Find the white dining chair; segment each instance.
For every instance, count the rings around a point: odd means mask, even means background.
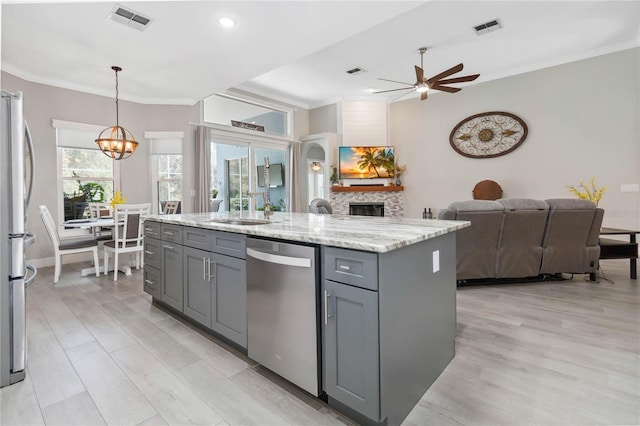
[[[116,224],[114,228],[114,239],[104,243],[104,265],[105,271],[108,271],[109,253],[113,253],[114,257],[114,281],[117,281],[118,275],[118,258],[120,254],[130,254],[135,253],[136,265],[136,269],[139,269],[142,263],[143,243],[144,228],[142,224],[144,217],[150,214],[151,204],[124,204],[116,205],[114,212],[114,220]]]
[[[108,217],[112,217],[113,213],[113,210],[110,204],[106,203],[92,203],[87,204],[89,205],[89,214],[90,218],[95,219],[103,218]],[[112,239],[112,233],[110,227],[92,227],[92,231],[94,235],[94,238],[100,242],[107,241]]]
[[[96,271],[96,276],[99,276],[99,272],[98,241],[94,239],[77,239],[61,241],[58,232],[57,227],[46,205],[39,205],[40,214],[48,234],[54,245],[55,258],[54,283],[58,282],[61,272],[62,255],[86,252],[92,252]]]
[[[180,201],[166,201],[164,207],[163,214],[176,214],[179,206],[180,205]]]

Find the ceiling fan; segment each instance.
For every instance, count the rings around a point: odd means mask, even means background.
[[[447,70],[428,79],[424,79],[423,62],[423,56],[427,49],[425,46],[417,49],[421,56],[421,67],[415,66],[416,78],[416,82],[412,84],[388,79],[378,78],[380,80],[403,84],[409,87],[373,92],[375,94],[404,90],[409,91],[394,99],[395,100],[410,93],[414,88],[421,96],[421,100],[427,100],[427,90],[432,89],[451,93],[455,93],[461,90],[460,88],[450,87],[445,85],[473,81],[479,77],[479,74],[465,76],[452,78],[446,78],[463,70],[463,64],[461,63]]]

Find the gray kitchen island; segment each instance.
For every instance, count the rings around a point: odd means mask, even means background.
[[[260,212],[250,214],[216,213],[149,216],[145,221],[144,290],[153,296],[153,301],[181,318],[194,323],[245,353],[251,358],[362,424],[400,424],[454,356],[456,329],[456,278],[455,231],[469,226],[469,222],[289,213],[274,213],[266,220]]]

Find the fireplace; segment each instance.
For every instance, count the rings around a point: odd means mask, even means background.
[[[331,186],[330,201],[333,209],[333,213],[337,215],[372,215],[388,217],[403,217],[404,199],[403,194],[404,188],[401,186],[389,186],[358,186],[354,187],[344,186]],[[360,206],[371,204],[376,205],[375,209],[380,209],[371,213],[364,213],[360,210]],[[356,208],[356,212],[353,211],[352,205]]]
[[[384,217],[384,202],[349,202],[349,215],[371,216],[375,216]]]

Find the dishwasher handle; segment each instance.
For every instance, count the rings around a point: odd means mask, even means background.
[[[288,266],[302,267],[307,268],[311,268],[312,264],[312,259],[306,258],[302,258],[278,255],[270,253],[267,253],[250,248],[246,248],[247,255],[256,259],[269,263],[273,263]]]

